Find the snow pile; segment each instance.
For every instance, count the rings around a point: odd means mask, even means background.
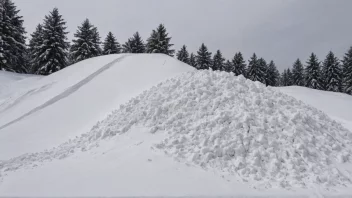
[[[295,187],[309,187],[313,183],[327,187],[340,186],[346,186],[351,184],[351,176],[339,170],[337,164],[352,162],[352,133],[320,111],[274,89],[266,87],[260,83],[247,80],[243,77],[235,77],[231,74],[223,72],[203,71],[193,71],[168,80],[144,92],[116,110],[104,120],[96,124],[90,132],[48,151],[23,155],[0,163],[0,176],[8,171],[15,170],[22,167],[35,166],[40,163],[54,159],[61,159],[71,155],[76,152],[85,151],[98,146],[100,141],[127,132],[134,126],[143,126],[150,127],[150,133],[167,133],[166,139],[154,146],[179,160],[207,168],[214,168],[228,173],[237,175],[257,187],[268,188],[279,186],[284,188]]]
[[[305,186],[309,183],[317,183],[329,186],[350,184],[350,179],[345,176],[334,166],[334,162],[346,162],[351,160],[352,133],[320,111],[271,88],[267,88],[262,84],[248,80],[243,77],[236,77],[224,72],[196,71],[169,80],[145,92],[116,111],[93,129],[92,138],[97,139],[107,137],[126,132],[135,124],[151,127],[151,133],[166,131],[170,136],[156,146],[174,157],[206,167],[211,167],[238,174],[245,180],[255,180],[269,188],[275,182],[282,187],[297,186]]]

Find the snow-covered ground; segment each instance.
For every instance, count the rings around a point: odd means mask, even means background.
[[[14,91],[18,92],[21,87],[25,87],[27,86],[26,84],[30,83],[33,81],[35,81],[41,78],[40,76],[30,75],[18,74],[10,72],[2,71],[0,71],[0,104],[2,104],[5,99]],[[1,106],[0,108],[1,110]]]
[[[352,197],[352,166],[351,162],[352,120],[351,111],[342,106],[351,104],[352,96],[324,92],[298,87],[272,88],[221,72],[195,71],[190,67],[168,56],[157,55],[112,55],[86,60],[47,77],[32,77],[9,80],[6,91],[0,87],[0,196],[159,196],[185,196],[272,197],[314,197],[329,196]],[[324,102],[332,103],[339,102],[340,110],[324,106]],[[294,97],[286,96],[284,92]]]
[[[296,98],[318,109],[323,111],[329,115],[329,116],[338,121],[348,128],[352,131],[352,96],[346,94],[333,92],[323,91],[311,89],[303,87],[293,86],[288,87],[282,87],[276,88],[283,92]]]

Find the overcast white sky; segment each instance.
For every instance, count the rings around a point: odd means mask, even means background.
[[[291,66],[296,58],[306,61],[311,52],[315,52],[321,61],[331,49],[340,58],[352,44],[352,0],[14,0],[24,18],[27,32],[32,33],[38,23],[41,23],[43,19],[54,7],[58,7],[67,23],[70,41],[77,27],[85,18],[89,18],[92,23],[97,26],[103,41],[108,31],[112,31],[120,43],[124,43],[134,32],[139,31],[145,41],[152,31],[161,23],[165,24],[177,51],[185,43],[190,52],[196,52],[203,41],[213,53],[219,48],[226,58],[232,58],[237,51],[241,51],[247,61],[254,51],[258,56],[263,57],[268,61],[273,59],[280,70]]]

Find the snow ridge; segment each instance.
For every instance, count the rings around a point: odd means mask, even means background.
[[[327,188],[332,188],[336,186],[350,186],[352,177],[349,173],[344,172],[338,168],[337,163],[350,163],[352,159],[352,133],[330,118],[322,112],[295,99],[260,83],[248,80],[241,76],[236,77],[229,73],[205,70],[189,72],[177,77],[168,80],[148,90],[113,112],[104,120],[96,124],[90,132],[48,151],[23,155],[9,160],[0,162],[0,178],[8,171],[16,170],[22,167],[33,167],[43,162],[64,158],[78,152],[89,150],[103,143],[103,139],[115,137],[119,134],[126,133],[135,125],[150,127],[150,133],[167,133],[168,137],[154,147],[179,160],[206,168],[221,170],[226,173],[238,175],[244,182],[251,181],[254,187],[267,188],[314,187],[311,185],[321,185]]]

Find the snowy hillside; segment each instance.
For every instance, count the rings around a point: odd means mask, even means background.
[[[22,84],[24,85],[32,81],[34,81],[40,79],[41,77],[33,75],[23,74],[11,73],[13,72],[0,71],[0,101],[10,94],[11,94],[12,91],[17,90],[21,87],[17,86],[20,84]]]
[[[28,83],[12,82],[10,90],[0,98],[0,196],[209,196],[257,196],[295,197],[331,195],[347,196],[352,194],[352,130],[347,123],[352,120],[351,112],[326,108],[323,104],[314,103],[313,98],[324,98],[330,102],[345,101],[343,105],[350,104],[351,97],[343,94],[334,96],[327,92],[304,92],[304,88],[268,88],[259,83],[247,80],[241,76],[237,77],[225,72],[195,71],[190,67],[168,56],[162,55],[130,55],[126,54],[100,57],[84,61],[46,77],[27,78]],[[340,124],[341,118],[347,122]]]
[[[287,87],[282,87],[276,88],[281,91],[298,99],[323,111],[331,117],[336,120],[340,122],[352,131],[352,96],[346,94],[333,92],[323,91],[311,89],[304,87],[292,86]]]
[[[144,90],[163,80],[183,72],[193,70],[192,68],[186,65],[164,55],[109,55],[83,61],[47,77],[41,78],[26,84],[21,83],[13,94],[4,99],[0,105],[0,153],[0,159],[7,159],[28,152],[35,152],[50,148],[54,145],[58,145],[66,140],[89,130],[96,121],[103,119],[111,110],[116,108],[121,104],[126,102],[133,96],[135,96]]]

